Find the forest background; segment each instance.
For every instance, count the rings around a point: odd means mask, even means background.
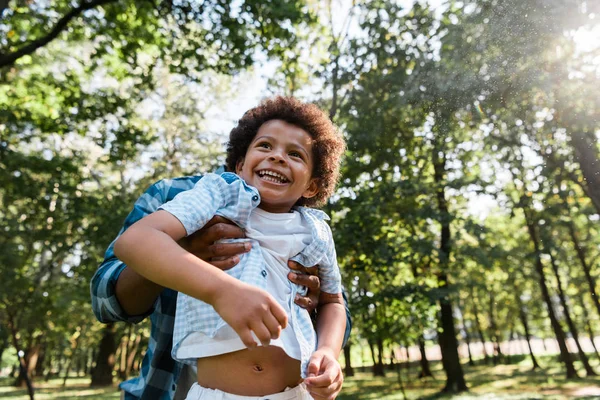
[[[158,179],[209,172],[223,163],[223,145],[235,120],[262,98],[278,93],[318,103],[341,129],[349,143],[338,192],[327,206],[354,321],[353,334],[342,359],[349,383],[358,363],[377,376],[386,374],[386,364],[418,362],[410,380],[431,375],[430,359],[441,359],[438,390],[455,393],[467,390],[464,369],[479,362],[510,363],[511,343],[519,343],[530,367],[539,368],[539,351],[560,353],[558,370],[567,379],[596,374],[599,355],[593,339],[600,330],[600,305],[596,280],[600,271],[600,2],[589,0],[340,1],[284,0],[131,1],[93,0],[41,2],[0,0],[0,374],[25,387],[32,399],[37,385],[53,377],[90,376],[92,386],[107,385],[135,375],[149,339],[149,325],[101,324],[92,317],[89,281],[137,196]]]

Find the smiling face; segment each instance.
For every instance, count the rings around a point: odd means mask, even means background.
[[[310,198],[318,194],[317,180],[312,178],[313,164],[312,138],[306,131],[299,127],[281,120],[270,120],[262,125],[248,148],[245,157],[236,164],[236,171],[248,184],[257,188],[261,196],[260,208],[268,212],[279,213],[289,212],[292,207],[301,197]]]

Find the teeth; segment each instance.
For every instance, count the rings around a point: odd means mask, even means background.
[[[280,183],[289,181],[288,180],[285,176],[284,176],[280,174],[273,171],[265,170],[267,171],[261,171],[259,172],[259,176],[269,181]]]

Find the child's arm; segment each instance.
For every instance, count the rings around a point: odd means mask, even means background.
[[[307,369],[307,378],[305,382],[308,390],[316,398],[335,398],[341,389],[343,381],[342,371],[338,359],[344,338],[347,318],[345,305],[341,290],[341,277],[333,238],[329,226],[324,224],[328,234],[324,256],[319,265],[319,275],[321,279],[321,292],[319,298],[316,326],[317,334],[317,349],[310,359]]]
[[[278,337],[281,331],[287,324],[287,316],[284,310],[267,292],[239,281],[191,254],[179,246],[176,241],[186,236],[186,230],[180,221],[168,212],[160,210],[137,222],[124,232],[115,243],[115,254],[131,268],[146,278],[160,285],[189,295],[212,305],[221,316],[238,334],[248,348],[256,345],[251,333],[253,331],[262,344],[268,344],[270,339]]]
[[[345,331],[346,319],[346,313],[341,293],[337,295],[322,293],[320,298],[316,324],[318,341],[317,351],[312,355],[308,365],[307,373],[308,377],[305,382],[310,393],[317,398],[335,398],[341,389],[343,381],[342,371],[338,361],[339,354],[341,349]]]

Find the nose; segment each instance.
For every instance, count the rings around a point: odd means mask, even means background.
[[[274,151],[270,153],[269,159],[270,161],[279,163],[283,163],[285,160],[282,153],[279,151]]]

